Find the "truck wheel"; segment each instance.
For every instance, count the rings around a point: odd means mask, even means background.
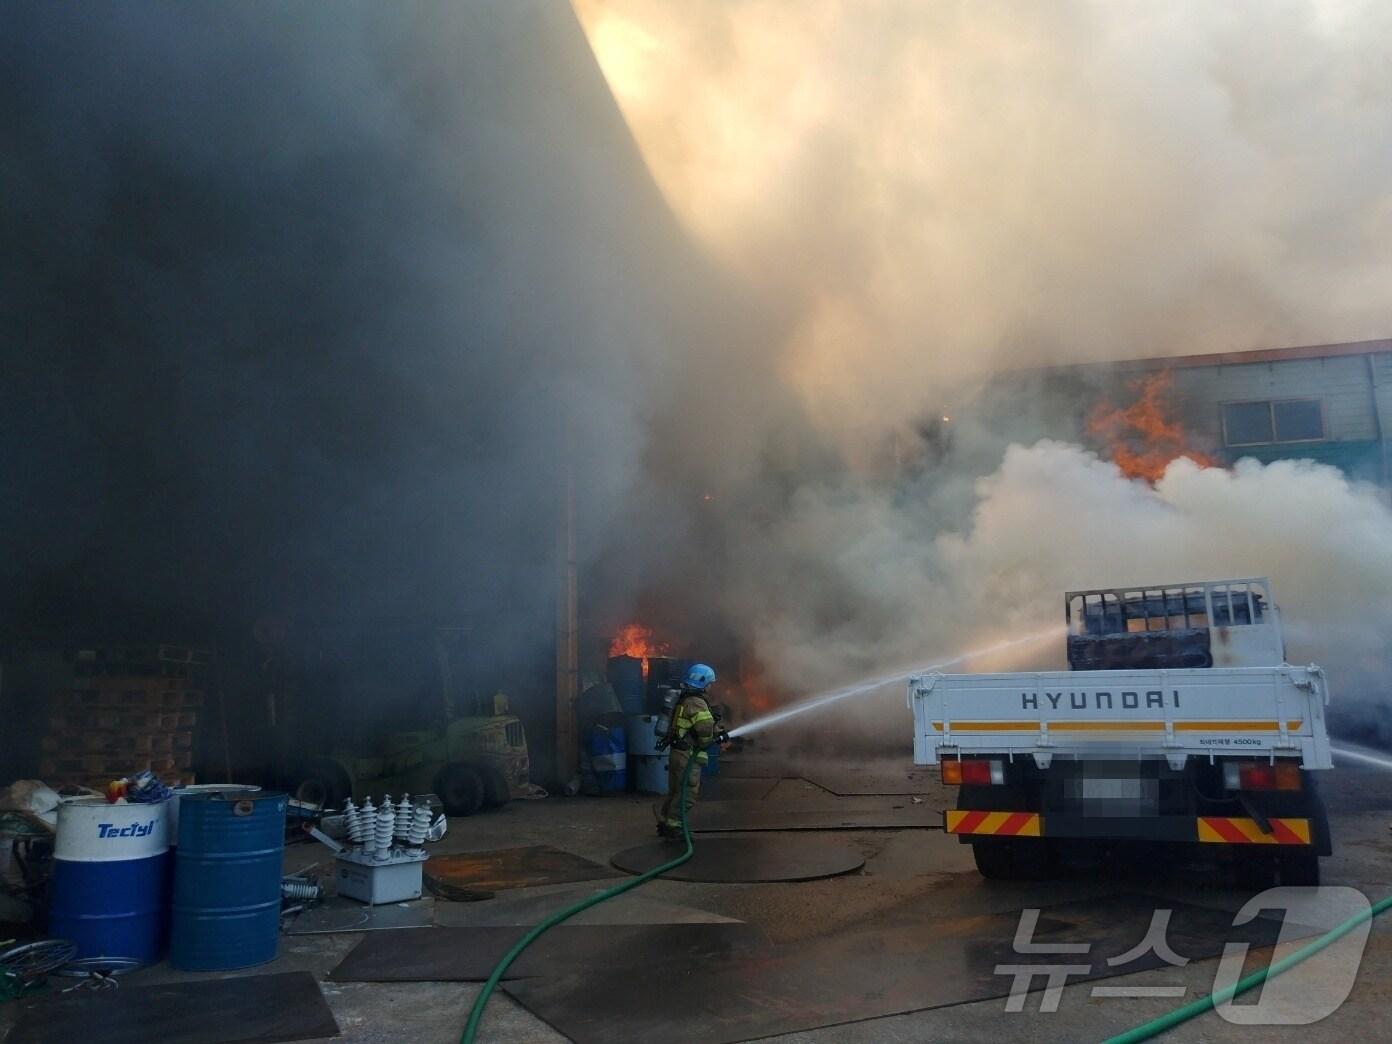
[[[1320,873],[1319,858],[1314,852],[1301,852],[1279,856],[1279,867],[1280,883],[1285,886],[1313,887],[1320,885]]]
[[[1241,888],[1256,891],[1264,891],[1276,885],[1276,860],[1270,855],[1265,853],[1249,852],[1239,852],[1237,856],[1236,871],[1237,882]]]
[[[485,792],[483,780],[478,771],[468,766],[456,765],[444,769],[437,778],[435,787],[446,813],[451,816],[469,816],[475,814],[483,807]]]
[[[995,842],[977,842],[971,846],[978,871],[982,877],[991,880],[1010,880],[1017,879],[1019,875],[1016,861],[1009,843]]]
[[[334,809],[341,808],[346,799],[351,795],[351,781],[340,765],[332,761],[319,761],[310,765],[296,790],[296,799],[310,803],[317,804],[323,809]]]
[[[506,780],[500,771],[494,769],[486,772],[484,776],[485,798],[485,804],[489,807],[500,807],[507,804],[510,799],[510,791]]]
[[[1048,880],[1055,876],[1055,854],[1053,848],[1047,841],[1036,839],[1021,839],[1010,844],[1015,865],[1016,879],[1038,881]]]

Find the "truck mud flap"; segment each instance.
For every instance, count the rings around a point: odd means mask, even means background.
[[[949,810],[944,813],[944,828],[946,832],[961,835],[1032,837],[1041,837],[1041,818],[1039,814],[1026,812]]]
[[[1197,824],[1198,841],[1206,843],[1233,844],[1300,845],[1308,846],[1313,842],[1310,821],[1304,818],[1284,818],[1268,817],[1269,833],[1264,832],[1255,819],[1242,817],[1199,817]]]

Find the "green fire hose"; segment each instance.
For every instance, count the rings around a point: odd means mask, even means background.
[[[461,1044],[473,1044],[487,1003],[506,971],[517,957],[550,928],[593,906],[638,887],[687,862],[694,855],[694,845],[687,822],[687,803],[685,795],[692,769],[700,763],[693,752],[682,777],[680,787],[682,798],[679,804],[681,823],[685,850],[674,859],[636,877],[605,890],[559,911],[529,930],[501,959],[493,969],[473,1005],[461,1039]]]
[[[1105,1040],[1102,1044],[1138,1044],[1215,1008],[1301,963],[1330,945],[1360,925],[1392,908],[1392,896],[1355,915],[1317,939],[1283,958],[1225,988]],[[685,850],[676,858],[636,877],[605,890],[559,911],[529,930],[502,958],[493,969],[473,1005],[460,1044],[474,1044],[481,1019],[489,999],[509,967],[534,941],[551,928],[583,911],[642,885],[687,862],[694,855],[694,845],[687,820],[687,803],[684,798],[692,770],[698,763],[694,755],[688,762],[680,783],[683,799],[679,804]]]
[[[1297,965],[1322,950],[1360,925],[1392,907],[1392,897],[1388,897],[1352,917],[1309,944],[1232,985],[1106,1040],[1102,1044],[1138,1044],[1208,1011]]]

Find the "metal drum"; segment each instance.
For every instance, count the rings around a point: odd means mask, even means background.
[[[184,795],[179,815],[179,843],[176,856],[169,963],[178,969],[202,971],[227,970],[262,964],[275,958],[278,946],[280,898],[287,800],[284,793],[242,790]]]
[[[636,758],[637,789],[640,793],[665,795],[668,791],[669,755],[665,753],[659,755],[642,755]]]
[[[616,656],[609,659],[607,665],[607,677],[620,703],[622,711],[627,715],[642,714],[644,709],[644,670],[642,658],[627,656]]]
[[[242,791],[259,792],[262,788],[255,785],[227,784],[194,784],[174,789],[172,798],[167,802],[168,820],[168,840],[171,848],[177,848],[178,840],[180,801],[184,797],[199,793]]]
[[[707,748],[708,761],[700,768],[702,780],[719,776],[720,764],[720,744],[712,743]]]
[[[98,797],[63,802],[58,809],[49,927],[50,935],[75,941],[79,958],[126,957],[152,964],[160,959],[166,915],[165,903],[168,869],[165,804],[109,803]]]
[[[659,754],[658,739],[654,731],[657,715],[644,715],[630,716],[625,719],[626,725],[627,748],[630,759],[636,756],[654,756]]]
[[[610,727],[598,724],[592,727],[589,736],[589,747],[590,761],[598,790],[601,794],[621,792],[626,788],[627,776],[627,752],[625,730],[620,727]]]

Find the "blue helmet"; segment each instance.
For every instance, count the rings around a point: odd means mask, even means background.
[[[684,686],[689,689],[699,691],[705,691],[716,681],[716,672],[709,666],[702,663],[697,663],[688,668],[683,681]]]

